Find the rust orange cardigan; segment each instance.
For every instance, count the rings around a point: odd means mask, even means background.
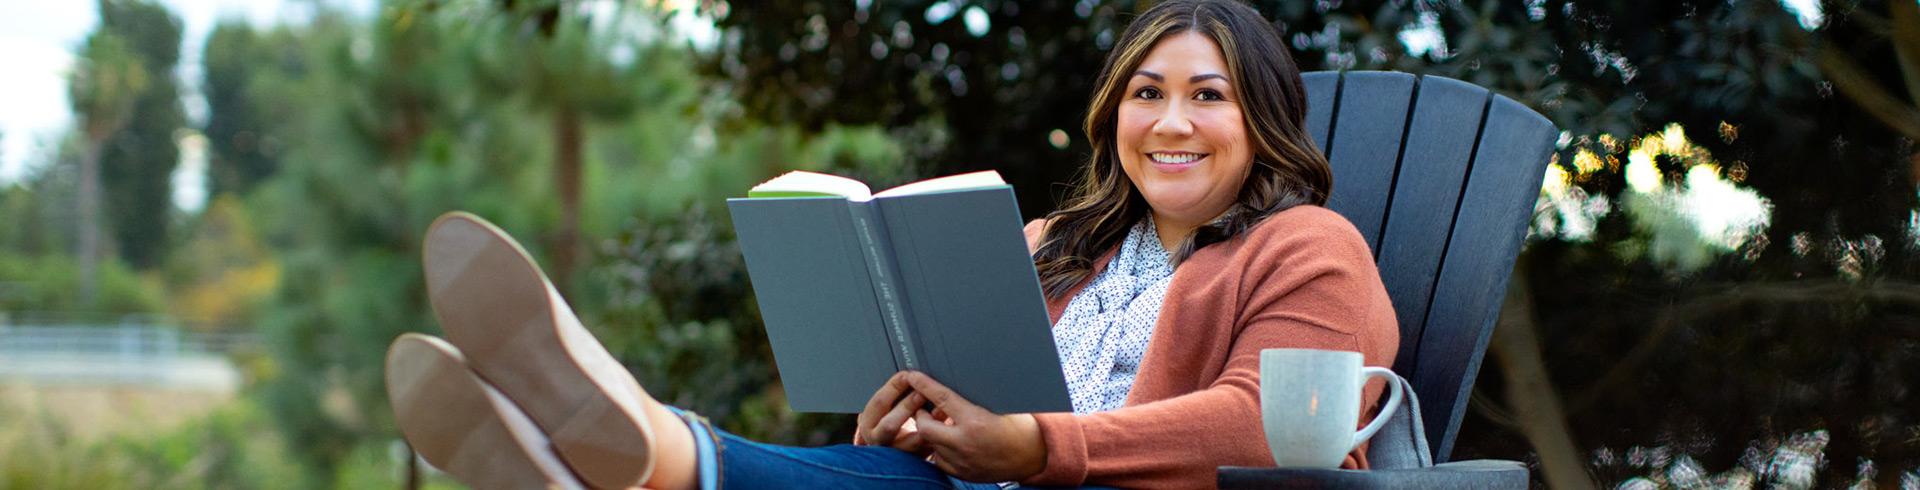
[[[1336,213],[1320,207],[1301,206],[1274,215],[1247,231],[1243,237],[1204,247],[1177,267],[1132,390],[1123,408],[1094,414],[1049,413],[1036,415],[1048,452],[1045,470],[1020,482],[1027,486],[1064,487],[1098,485],[1140,489],[1215,487],[1217,465],[1268,466],[1274,464],[1265,443],[1259,407],[1259,351],[1268,348],[1312,348],[1361,352],[1368,366],[1391,366],[1398,346],[1397,321],[1366,242],[1350,223]],[[1363,423],[1376,414],[1385,383],[1376,379],[1366,388]],[[1048,304],[1054,322],[1084,283]],[[1036,219],[1024,228],[1030,248],[1037,246],[1045,222]],[[1364,446],[1350,454],[1342,467],[1365,469]],[[1111,252],[1096,263],[1096,272],[1112,258]]]

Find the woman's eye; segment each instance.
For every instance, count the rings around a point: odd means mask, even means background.
[[[1212,90],[1202,90],[1195,95],[1195,99],[1203,101],[1217,101],[1224,100],[1224,98],[1219,92]]]
[[[1136,97],[1144,99],[1156,99],[1160,98],[1160,92],[1157,88],[1149,87],[1144,87],[1135,92]]]

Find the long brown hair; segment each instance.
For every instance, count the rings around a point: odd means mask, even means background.
[[[1222,218],[1199,228],[1183,239],[1173,258],[1177,265],[1200,248],[1238,236],[1267,217],[1301,204],[1323,205],[1332,186],[1330,166],[1302,127],[1308,105],[1299,71],[1281,37],[1281,33],[1249,6],[1230,0],[1174,0],[1154,6],[1128,26],[1116,47],[1109,52],[1090,102],[1084,129],[1095,151],[1081,171],[1064,207],[1052,213],[1034,257],[1046,295],[1056,298],[1091,277],[1095,259],[1122,242],[1128,229],[1149,212],[1148,206],[1122,170],[1116,148],[1117,112],[1130,76],[1160,39],[1190,31],[1210,38],[1223,51],[1232,88],[1241,94],[1241,107],[1255,159],[1234,203]]]

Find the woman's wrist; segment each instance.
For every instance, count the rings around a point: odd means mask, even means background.
[[[1037,418],[1031,414],[1017,414],[1015,421],[1024,437],[1021,457],[1015,460],[1023,462],[1020,472],[1022,480],[1039,474],[1046,469],[1048,455],[1046,441],[1038,423]]]

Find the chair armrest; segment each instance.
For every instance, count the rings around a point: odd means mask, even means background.
[[[1521,462],[1502,460],[1470,460],[1447,463],[1423,468],[1379,470],[1356,470],[1222,466],[1217,471],[1217,486],[1223,490],[1334,489],[1386,489],[1409,488],[1434,489],[1527,489],[1529,485],[1529,472]]]

